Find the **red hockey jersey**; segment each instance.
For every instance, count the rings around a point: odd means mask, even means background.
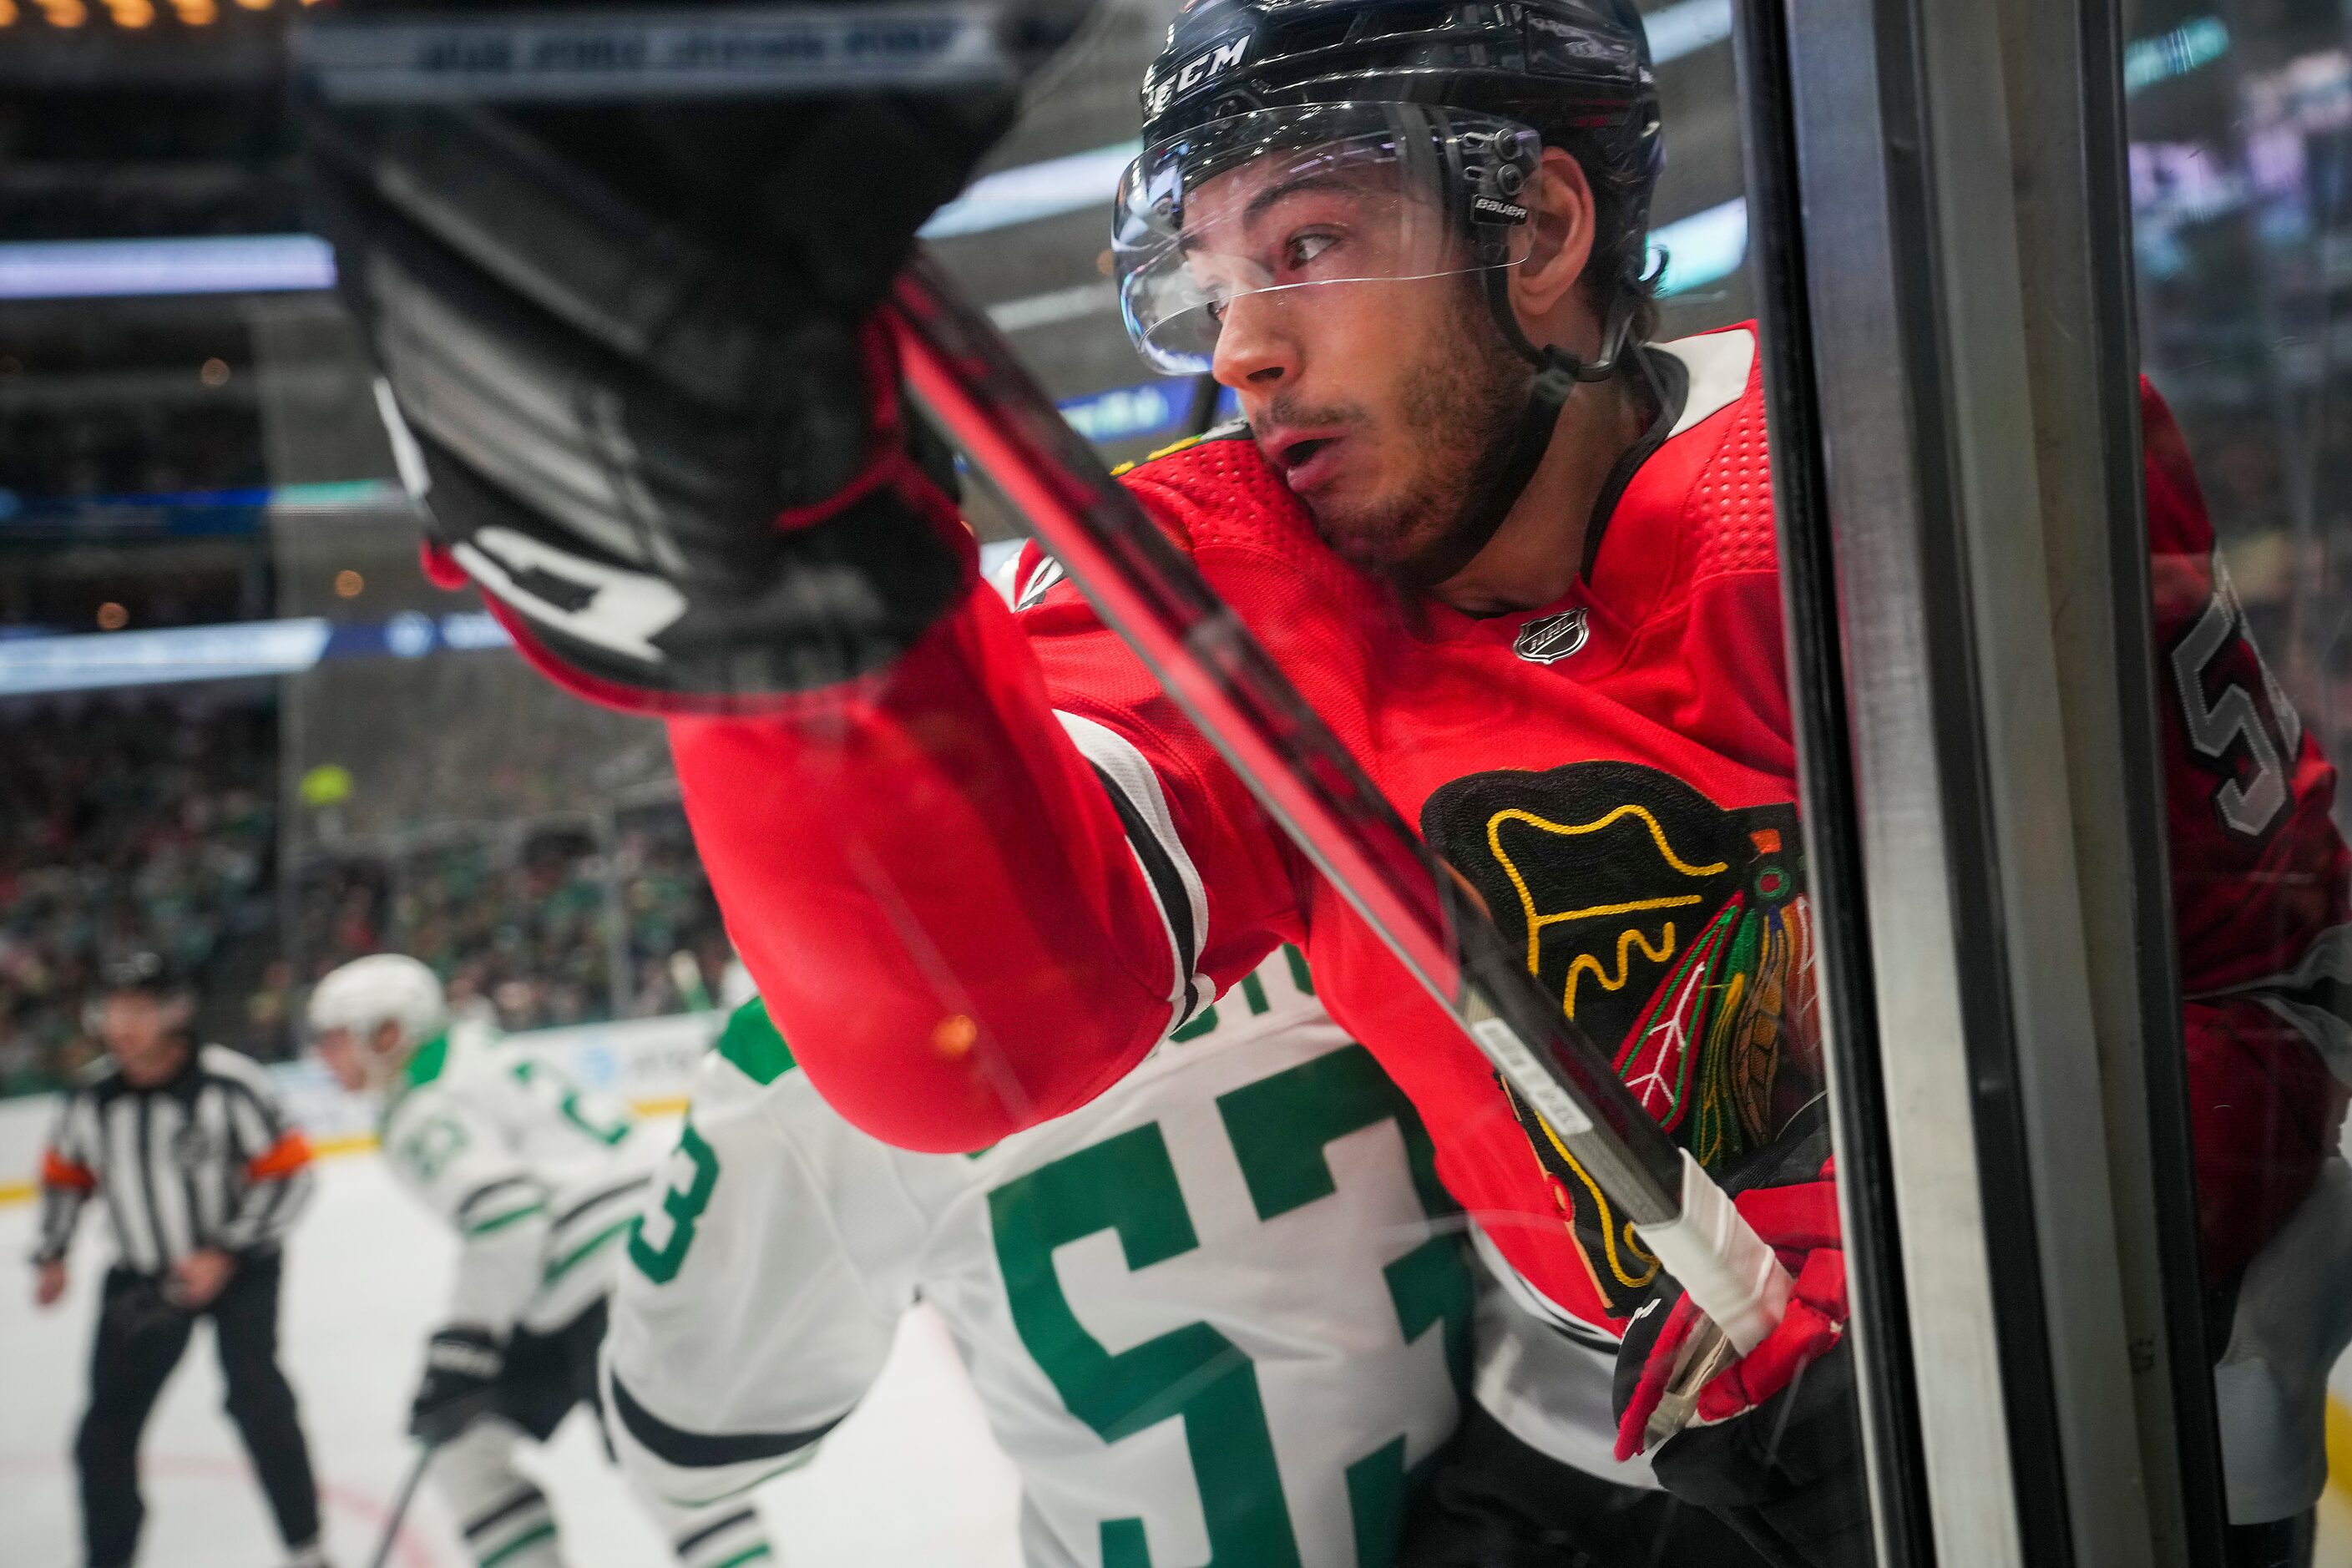
[[[1284,940],[1303,945],[1331,1012],[1371,1048],[1430,1123],[1447,1185],[1531,1285],[1588,1321],[1622,1317],[1656,1268],[1605,1197],[1284,838],[1123,646],[1034,551],[1024,563],[1017,619],[979,594],[880,682],[787,718],[672,721],[686,800],[733,936],[810,1078],[843,1112],[878,1136],[922,1148],[972,1148],[1090,1099]],[[1713,1167],[1768,1141],[1821,1082],[1759,354],[1753,331],[1742,327],[1647,351],[1667,394],[1663,416],[1624,463],[1579,584],[1559,604],[1486,620],[1397,595],[1335,557],[1244,433],[1197,442],[1142,465],[1126,481],[1262,640],[1400,810],[1475,888],[1544,985],[1606,1047],[1653,1113]],[[2321,1053],[2352,1061],[2329,987],[2345,966],[2347,853],[2327,819],[2334,775],[2263,668],[2212,561],[2210,534],[2176,432],[2149,396],[2150,521],[2168,668],[2179,672],[2168,727],[2174,845],[2209,1262],[2237,1268],[2308,1189],[2344,1103]]]

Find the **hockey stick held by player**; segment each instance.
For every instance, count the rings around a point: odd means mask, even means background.
[[[1616,1379],[1619,1458],[1646,1452],[1663,1485],[1730,1521],[1774,1562],[1864,1563],[1872,1560],[1868,1506],[1852,1436],[1853,1360],[1843,1343],[1847,1317],[1843,1252],[1824,1109],[1817,1105],[1785,1131],[1782,1142],[1725,1176],[1724,1184],[1752,1225],[1776,1247],[1795,1280],[1786,1313],[1767,1341],[1696,1384],[1688,1415],[1667,1422],[1661,1438],[1659,1413],[1698,1320],[1691,1302],[1668,1278],[1627,1327]]]

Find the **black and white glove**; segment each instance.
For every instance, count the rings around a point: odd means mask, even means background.
[[[551,105],[351,102],[322,75],[298,100],[315,223],[335,244],[340,289],[363,327],[379,365],[404,476],[431,511],[427,571],[446,586],[470,576],[533,662],[586,696],[637,710],[733,712],[877,671],[913,645],[974,583],[973,549],[947,493],[952,468],[900,403],[895,354],[874,314],[930,210],[951,196],[1011,121],[1018,81],[924,90]],[[1013,58],[1032,63],[1076,24],[1070,0],[1036,0]],[[354,26],[402,16],[400,0],[352,0],[338,9]]]
[[[505,1356],[499,1343],[486,1331],[468,1325],[452,1325],[436,1331],[428,1342],[422,1381],[412,1403],[409,1434],[428,1446],[437,1447],[453,1439],[492,1406]]]

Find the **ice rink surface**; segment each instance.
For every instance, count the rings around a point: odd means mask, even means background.
[[[402,1431],[425,1335],[437,1323],[455,1243],[366,1153],[322,1161],[316,1200],[289,1241],[281,1322],[282,1363],[296,1388],[320,1480],[328,1547],[338,1568],[364,1568],[413,1452]],[[941,1323],[921,1309],[905,1321],[889,1367],[864,1404],[826,1438],[815,1460],[756,1494],[782,1564],[796,1568],[908,1563],[958,1568],[1016,1568],[1017,1480],[992,1440]],[[84,1398],[87,1357],[106,1251],[100,1215],[87,1215],[68,1299],[46,1312],[31,1306],[29,1269],[0,1270],[0,1559],[9,1568],[72,1568],[79,1560],[69,1445]],[[145,1568],[274,1568],[283,1558],[239,1441],[224,1414],[208,1327],[200,1329],[147,1429],[142,1470],[149,1511],[141,1560]],[[546,1448],[539,1479],[555,1503],[568,1562],[576,1568],[653,1568],[674,1560],[605,1459],[591,1419],[579,1412]],[[391,1562],[400,1568],[458,1568],[471,1562],[428,1485],[411,1513]],[[33,1246],[34,1205],[0,1207],[0,1257],[21,1260]]]

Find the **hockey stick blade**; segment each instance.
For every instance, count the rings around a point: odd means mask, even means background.
[[[1135,653],[1299,847],[1634,1225],[1646,1246],[1742,1354],[1776,1324],[1788,1299],[1789,1277],[1716,1184],[1644,1111],[1598,1046],[1543,993],[1460,879],[1433,855],[1245,627],[1056,411],[995,330],[929,256],[920,252],[897,282],[889,310],[909,385],[980,469],[1005,494],[1105,622]]]

